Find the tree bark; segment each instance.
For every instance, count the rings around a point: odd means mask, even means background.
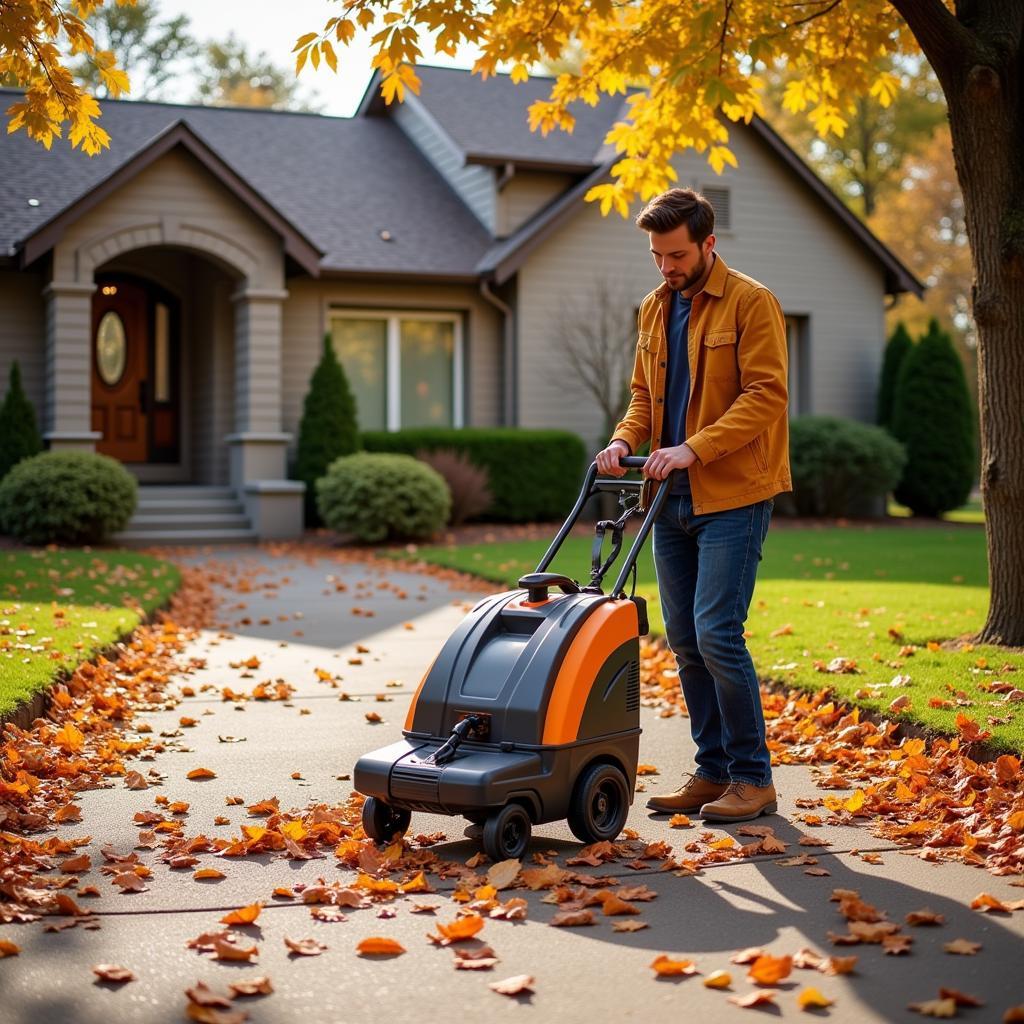
[[[971,297],[978,341],[978,379],[981,428],[981,483],[985,509],[991,605],[979,642],[1024,647],[1024,67],[1022,49],[1024,33],[1024,0],[959,0],[955,16],[934,0],[891,0],[904,17],[938,75],[947,99],[956,170],[964,199],[966,224],[976,273]]]

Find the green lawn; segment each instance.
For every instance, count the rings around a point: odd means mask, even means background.
[[[47,686],[56,678],[132,631],[147,613],[164,604],[180,584],[180,573],[171,563],[128,551],[37,550],[0,553],[0,714],[7,713]]]
[[[951,642],[936,650],[928,646],[964,637],[982,626],[988,602],[984,530],[974,526],[865,526],[794,528],[780,520],[769,533],[748,622],[749,646],[761,676],[813,690],[830,684],[844,697],[872,710],[884,710],[893,700],[906,694],[913,706],[899,716],[954,734],[956,713],[962,712],[992,731],[995,747],[1024,751],[1024,703],[1006,703],[983,687],[1009,682],[1024,690],[1024,656],[993,648]],[[429,561],[467,571],[512,587],[520,574],[534,569],[548,542],[522,541],[471,546],[420,548],[418,555]],[[551,568],[577,578],[588,576],[590,557],[590,539],[577,537],[567,541]],[[663,632],[649,543],[638,565],[638,592],[649,598],[652,632]],[[817,670],[815,661],[827,666],[835,657],[855,660],[858,672],[839,674]],[[889,686],[896,676],[910,676],[909,686]],[[929,701],[946,702],[944,706],[929,707]],[[989,724],[990,717],[1011,720]]]

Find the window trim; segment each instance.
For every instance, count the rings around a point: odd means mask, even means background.
[[[464,388],[464,347],[463,314],[455,311],[443,311],[345,306],[331,306],[327,310],[328,328],[333,340],[333,320],[338,319],[383,319],[386,323],[385,346],[386,370],[385,391],[386,400],[385,419],[387,432],[401,430],[401,344],[400,321],[415,320],[452,323],[453,329],[452,377],[452,427],[457,428],[465,427]]]

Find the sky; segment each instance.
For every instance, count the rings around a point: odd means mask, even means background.
[[[292,49],[297,38],[304,33],[321,30],[327,20],[341,12],[341,5],[329,0],[180,0],[158,0],[161,13],[166,19],[183,13],[190,19],[192,35],[201,40],[209,38],[224,39],[231,31],[246,44],[251,52],[265,51],[276,65],[287,67],[294,64]],[[304,92],[312,94],[324,113],[339,116],[352,116],[371,76],[369,40],[375,31],[371,29],[359,31],[348,47],[336,47],[339,61],[337,74],[332,73],[323,62],[316,72],[308,62],[299,77]],[[424,53],[422,63],[467,68],[471,67],[476,53],[475,48],[465,48],[455,59],[435,54],[429,40],[420,43]]]

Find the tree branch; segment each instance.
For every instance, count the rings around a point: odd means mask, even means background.
[[[904,19],[945,88],[955,70],[975,60],[979,40],[949,11],[941,0],[889,0],[890,4]]]

